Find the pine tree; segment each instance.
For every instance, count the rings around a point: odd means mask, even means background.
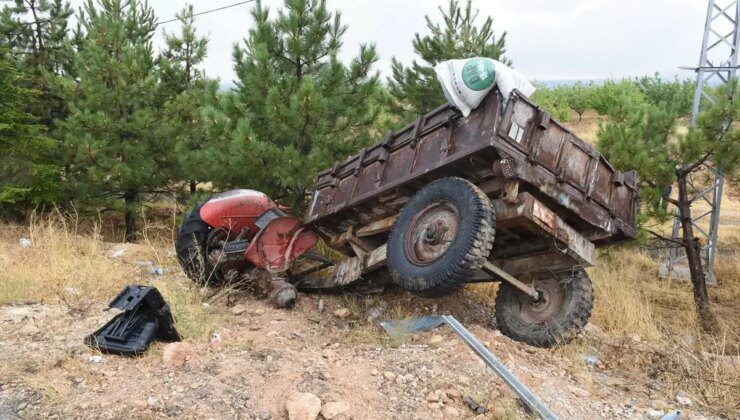
[[[191,195],[196,193],[196,176],[205,172],[194,157],[207,141],[207,134],[199,114],[202,104],[214,100],[218,87],[217,81],[207,79],[203,71],[198,68],[206,57],[208,40],[198,36],[194,25],[193,6],[188,5],[176,15],[182,26],[179,35],[164,33],[166,48],[159,58],[163,94],[167,96],[166,110],[168,117],[167,126],[176,142],[176,151],[184,179],[188,179],[189,188]]]
[[[629,95],[624,95],[615,99],[626,104],[614,103],[610,115],[610,120],[601,126],[598,133],[598,146],[607,159],[620,170],[635,169],[639,172],[641,208],[643,217],[643,228],[654,236],[671,244],[685,249],[692,280],[695,304],[701,325],[706,330],[711,330],[716,323],[710,310],[704,270],[700,255],[701,244],[694,236],[690,203],[694,192],[690,191],[688,180],[695,173],[708,164],[724,172],[730,182],[737,179],[740,162],[740,132],[735,123],[740,117],[740,102],[724,98],[699,115],[696,126],[691,128],[687,134],[676,134],[676,112],[654,105],[635,106]],[[663,198],[675,206],[682,221],[682,237],[675,241],[649,229],[650,220],[656,223],[664,222],[668,217],[663,207],[654,204]],[[666,186],[676,183],[678,187],[678,196],[674,198],[663,196]]]
[[[84,35],[74,62],[75,78],[68,77],[64,83],[64,97],[70,108],[70,115],[62,125],[70,155],[68,186],[74,189],[79,200],[98,206],[123,210],[125,214],[125,241],[133,241],[136,236],[136,219],[144,194],[160,191],[167,185],[176,166],[173,161],[172,140],[157,130],[163,122],[163,101],[151,43],[156,25],[156,20],[152,9],[144,2],[136,0],[99,0],[96,4],[88,0],[80,12],[80,19]]]
[[[73,50],[68,24],[72,11],[69,3],[62,0],[2,0],[7,3],[0,12],[0,46],[5,46],[12,58],[14,58],[28,76],[23,82],[25,86],[38,92],[33,102],[26,102],[24,108],[29,112],[39,117],[39,122],[52,130],[56,120],[64,118],[67,108],[54,91],[54,77],[70,73],[72,64]]]
[[[392,76],[388,81],[391,93],[396,99],[393,109],[406,122],[439,106],[446,101],[434,71],[434,66],[443,61],[454,59],[461,59],[479,56],[493,58],[511,65],[511,61],[504,57],[506,32],[497,37],[493,31],[493,17],[487,16],[480,27],[476,23],[480,11],[473,9],[472,0],[467,0],[463,9],[459,0],[450,0],[446,11],[439,6],[442,23],[435,22],[429,15],[425,16],[426,24],[430,34],[423,36],[417,33],[413,41],[414,50],[422,62],[414,60],[410,67],[406,67],[399,61],[394,58],[392,62]]]
[[[340,14],[327,11],[325,0],[286,0],[283,9],[272,19],[268,10],[258,1],[252,12],[255,23],[243,45],[234,47],[235,67],[238,79],[236,92],[220,95],[218,103],[205,109],[205,118],[213,139],[202,155],[207,162],[203,165],[213,170],[211,178],[220,188],[238,186],[259,189],[278,198],[282,198],[300,212],[308,188],[313,184],[316,171],[328,167],[335,161],[344,159],[370,141],[370,131],[378,115],[378,108],[372,106],[379,89],[378,74],[371,69],[377,58],[374,45],[361,45],[358,56],[345,65],[338,56],[346,28],[341,22]]]
[[[45,127],[39,124],[36,118],[23,110],[26,102],[35,97],[37,93],[25,87],[28,77],[20,72],[15,61],[8,58],[7,53],[0,47],[0,151],[0,215],[4,217],[19,216],[30,207],[48,202],[53,199],[56,188],[57,174],[55,166],[48,164],[49,155],[52,145],[51,140],[44,135]]]

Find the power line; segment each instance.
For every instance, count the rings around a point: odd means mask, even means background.
[[[217,8],[195,13],[192,16],[194,17],[207,14],[218,11],[242,5],[253,2],[255,0],[246,0]],[[38,21],[39,24],[51,22],[56,19],[66,19],[66,16],[59,16],[52,18],[42,19]],[[157,26],[178,21],[181,19],[177,18],[174,18],[169,20],[159,22],[155,25]],[[38,22],[33,21],[28,22],[18,22],[18,24],[25,25],[33,25]]]
[[[203,15],[222,10],[234,7],[253,2],[255,0],[247,0],[228,5],[213,9],[192,14],[193,17]],[[159,22],[158,21],[157,26],[173,22],[180,21],[179,17],[165,21]]]

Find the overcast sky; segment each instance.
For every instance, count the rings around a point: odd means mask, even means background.
[[[689,72],[678,70],[677,66],[697,64],[707,4],[705,0],[474,0],[474,5],[480,9],[481,16],[492,16],[497,34],[507,31],[507,56],[512,59],[516,68],[529,78],[538,80],[595,79],[651,74],[657,71],[665,75],[693,76]],[[408,63],[415,58],[411,43],[414,33],[426,33],[424,14],[439,16],[438,6],[448,0],[328,0],[330,10],[341,10],[344,22],[349,28],[344,38],[343,57],[349,58],[355,55],[360,43],[375,42],[380,58],[378,68],[385,76],[389,73],[391,56]],[[250,3],[198,17],[196,23],[199,32],[209,38],[209,55],[204,65],[207,74],[228,83],[234,78],[231,55],[233,44],[242,40],[253,23],[249,14]],[[168,20],[189,1],[183,0],[148,0],[161,21]],[[238,0],[191,0],[196,13],[234,3]],[[177,22],[161,26],[168,31],[178,31]],[[281,4],[280,0],[268,0],[264,2],[273,9]],[[161,30],[155,39],[155,45],[161,48]],[[81,0],[73,0],[74,5],[82,4]]]

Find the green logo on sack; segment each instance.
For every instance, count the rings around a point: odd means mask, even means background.
[[[495,70],[492,62],[489,60],[481,58],[474,58],[467,62],[462,69],[462,75],[463,81],[468,88],[472,90],[479,91],[484,90],[492,86],[495,79]]]

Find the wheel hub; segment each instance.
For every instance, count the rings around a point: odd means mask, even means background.
[[[565,301],[565,288],[562,287],[558,279],[552,278],[548,278],[534,281],[534,287],[539,294],[539,299],[534,299],[523,294],[519,298],[519,309],[521,318],[525,323],[532,324],[536,324],[550,321],[559,313],[563,306]]]
[[[404,251],[409,261],[418,266],[428,265],[442,257],[446,252],[456,237],[459,229],[459,214],[457,209],[450,201],[440,201],[431,204],[420,211],[407,226],[404,237]]]

